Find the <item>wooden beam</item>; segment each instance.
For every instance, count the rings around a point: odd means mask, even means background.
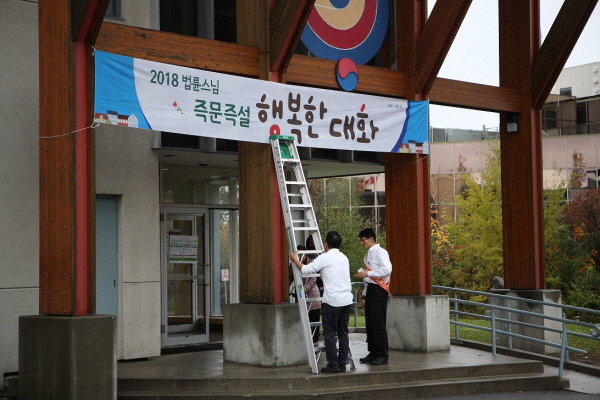
[[[472,83],[441,78],[436,78],[429,94],[428,98],[432,104],[436,104],[457,107],[461,107],[484,111],[499,112],[509,112],[518,113],[521,109],[521,95],[517,90],[509,88],[492,86]]]
[[[532,107],[541,108],[555,83],[596,5],[599,0],[565,0],[550,30],[534,60],[532,67]]]
[[[95,49],[136,58],[182,66],[255,78],[259,76],[259,55],[257,47],[223,42],[157,31],[111,23],[103,23],[96,42]]]
[[[335,61],[300,55],[294,55],[285,74],[285,83],[317,87],[335,90],[339,90],[339,84],[336,77],[336,63]],[[357,65],[359,77],[359,82],[355,92],[401,98],[405,98],[404,73],[397,71],[383,68],[361,65]]]
[[[277,0],[272,9],[269,18],[270,58],[270,71],[274,71],[285,72],[292,57],[307,20],[313,8],[315,0]]]
[[[416,83],[415,92],[427,95],[431,88],[467,12],[471,4],[471,0],[440,0],[436,2],[431,13],[417,42],[416,67]]]

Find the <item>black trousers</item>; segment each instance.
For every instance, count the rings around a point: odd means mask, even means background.
[[[386,326],[387,316],[388,292],[378,285],[369,283],[367,287],[367,293],[365,301],[365,319],[368,347],[369,352],[376,356],[388,356],[388,339]]]
[[[340,307],[334,307],[326,303],[322,303],[323,334],[325,343],[326,357],[328,363],[346,364],[348,358],[349,348],[348,323],[350,314],[352,309],[352,304]],[[339,353],[336,347],[336,333],[339,344]]]

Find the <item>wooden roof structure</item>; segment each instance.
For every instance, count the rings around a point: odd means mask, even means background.
[[[143,59],[273,81],[336,89],[334,61],[293,54],[314,0],[246,0],[237,2],[238,27],[238,44],[232,44],[102,22],[109,0],[55,0],[39,2],[40,124],[40,315],[82,315],[95,312],[94,229],[94,147],[91,106],[93,90],[91,48]],[[512,289],[544,289],[540,110],[598,0],[566,0],[542,44],[539,35],[539,0],[499,0],[499,87],[436,77],[470,6],[472,0],[438,0],[428,18],[426,0],[397,0],[395,9],[397,70],[359,65],[360,81],[356,92],[415,100],[427,99],[433,103],[500,113],[505,282]],[[286,296],[287,283],[282,268],[287,259],[278,195],[269,145],[240,142],[240,299],[250,303],[280,303]],[[425,155],[405,154],[385,154],[386,187],[387,246],[395,268],[390,288],[395,295],[426,295],[431,293],[431,260],[429,224],[429,166]],[[518,122],[518,132],[507,132],[507,120]],[[77,132],[73,135],[48,139],[56,132]]]

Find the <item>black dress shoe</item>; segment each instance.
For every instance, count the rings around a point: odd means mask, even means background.
[[[375,358],[375,359],[371,361],[371,365],[381,365],[388,364],[388,357],[384,356],[379,356]]]
[[[377,358],[374,354],[370,353],[365,357],[358,360],[362,363],[370,363]]]
[[[340,366],[336,363],[327,363],[329,364],[325,367],[321,369],[321,372],[324,373],[335,373],[340,372]]]
[[[339,372],[346,372],[346,363],[342,363],[344,364],[338,364],[339,366]]]

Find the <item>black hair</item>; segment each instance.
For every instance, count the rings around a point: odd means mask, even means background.
[[[375,231],[371,228],[365,228],[360,232],[358,236],[359,238],[363,237],[367,239],[372,238],[373,238],[374,241],[376,241],[376,235]]]
[[[326,243],[328,244],[329,248],[334,248],[339,249],[340,245],[341,247],[342,240],[341,236],[338,232],[334,231],[331,231],[327,233],[326,238]]]
[[[312,235],[308,236],[305,243],[306,243],[306,249],[313,250],[315,249],[315,245],[314,240]],[[310,244],[312,241],[312,247]]]

